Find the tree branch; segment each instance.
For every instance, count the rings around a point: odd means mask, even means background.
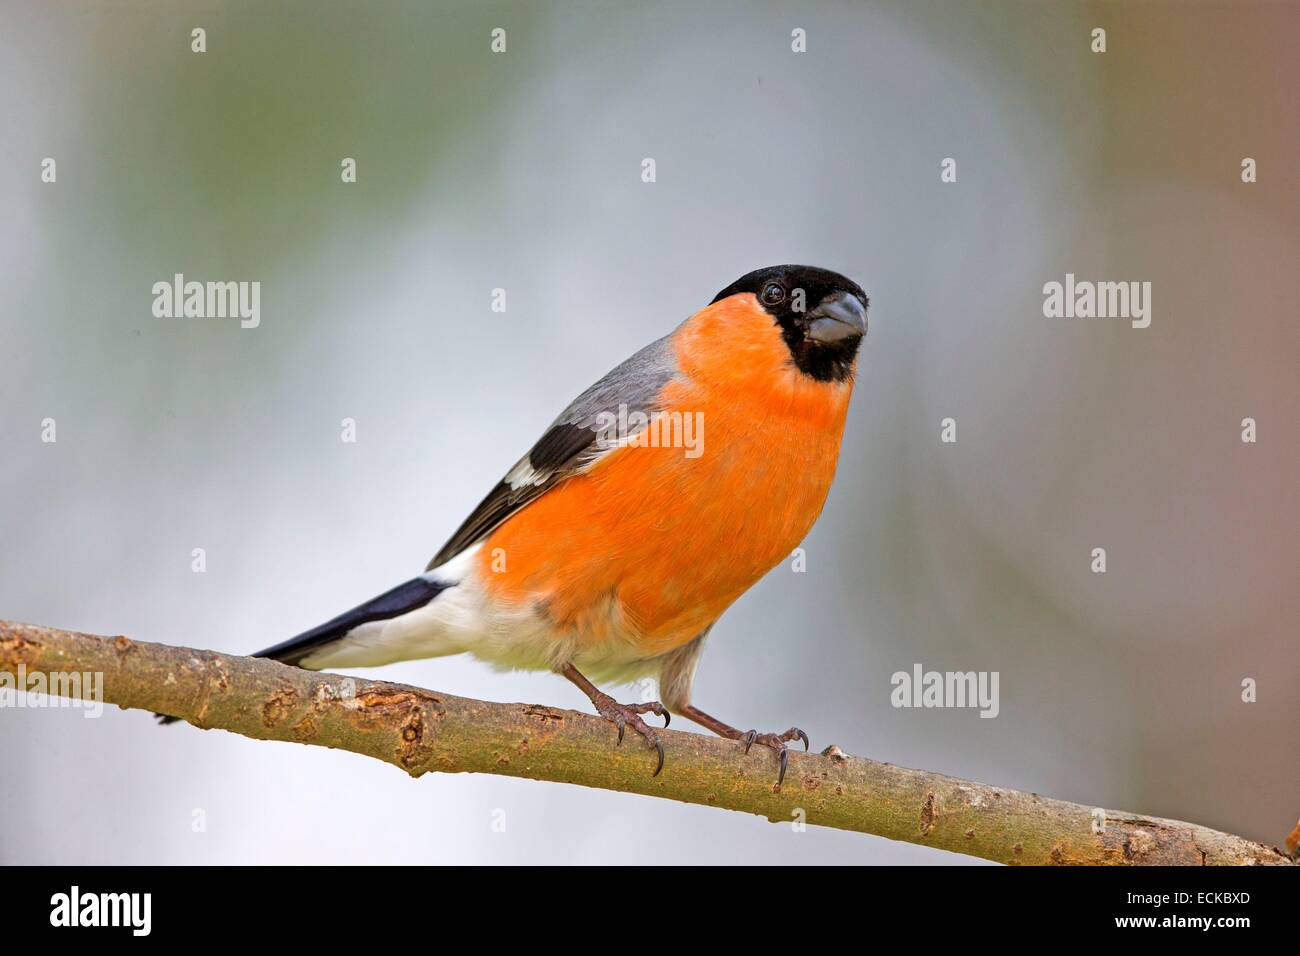
[[[809,824],[862,832],[1012,864],[1288,864],[1293,862],[1277,849],[1189,823],[1105,810],[1103,832],[1093,832],[1102,817],[1091,807],[850,756],[833,747],[820,754],[791,753],[785,785],[777,787],[772,753],[756,747],[747,757],[735,742],[683,732],[663,732],[668,758],[662,775],[651,777],[655,756],[634,737],[616,748],[614,728],[601,718],[539,705],[486,703],[397,684],[301,670],[270,661],[0,621],[0,676],[0,685],[30,689],[37,673],[50,693],[72,694],[53,674],[100,673],[105,702],[178,716],[203,729],[218,728],[256,739],[290,741],[345,750],[393,763],[415,777],[430,771],[491,773],[644,794],[763,815],[773,822],[792,822],[804,814]]]

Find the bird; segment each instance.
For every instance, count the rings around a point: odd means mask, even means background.
[[[500,669],[550,670],[570,680],[589,698],[596,712],[617,727],[618,745],[629,727],[657,752],[656,776],[664,767],[663,738],[643,717],[680,715],[749,750],[756,743],[776,754],[782,783],[791,741],[810,742],[797,726],[779,734],[740,730],[696,707],[690,691],[706,638],[726,609],[801,543],[821,513],[834,478],[862,341],[867,331],[868,296],[857,283],[829,269],[786,264],[752,271],[721,290],[709,304],[611,370],[571,402],[462,523],[420,574],[314,628],[253,655],[312,670],[373,666],[466,652]],[[629,683],[647,677],[658,678],[659,700],[621,704],[597,685]]]

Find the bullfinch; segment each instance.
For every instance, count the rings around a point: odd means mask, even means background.
[[[579,686],[622,739],[628,726],[657,751],[657,775],[665,762],[661,737],[641,716],[680,714],[724,737],[775,751],[783,781],[789,741],[809,739],[797,727],[777,735],[742,732],[694,706],[691,695],[693,676],[708,634],[725,610],[801,542],[820,514],[834,476],[862,338],[866,334],[868,299],[860,285],[830,270],[782,264],[752,272],[732,283],[668,335],[644,347],[577,397],[485,497],[418,576],[256,656],[314,670],[377,665],[467,652],[498,667],[552,670]],[[661,701],[623,705],[597,688],[597,682],[627,683],[645,677],[657,677]]]

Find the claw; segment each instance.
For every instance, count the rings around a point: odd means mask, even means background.
[[[664,720],[664,727],[667,728],[670,724],[671,720],[671,716],[670,712],[665,709],[661,708],[661,715]]]
[[[778,787],[782,784],[788,768],[788,751],[785,745],[787,741],[798,739],[802,741],[806,752],[810,746],[809,738],[801,729],[792,727],[782,735],[768,734],[760,734],[756,731],[752,730],[740,735],[738,739],[744,746],[744,752],[748,755],[754,743],[760,743],[777,753],[779,764]]]
[[[617,727],[617,747],[624,743],[627,726],[645,738],[648,746],[655,748],[657,755],[657,763],[654,773],[655,777],[659,774],[665,764],[665,749],[655,730],[646,724],[639,714],[654,713],[664,716],[666,727],[668,714],[659,702],[649,702],[641,704],[620,704],[606,695],[602,694],[593,698],[598,713]]]

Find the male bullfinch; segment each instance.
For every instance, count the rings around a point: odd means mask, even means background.
[[[737,280],[667,336],[641,349],[576,398],[459,527],[422,574],[306,632],[255,655],[314,670],[366,666],[466,652],[502,668],[549,669],[563,675],[586,692],[598,712],[617,726],[619,743],[629,726],[658,751],[657,775],[665,759],[660,737],[639,715],[679,713],[726,738],[773,749],[785,774],[787,741],[809,738],[795,727],[779,735],[740,731],[700,710],[691,701],[692,678],[708,632],[727,608],[802,541],[823,508],[835,471],[860,342],[867,329],[867,296],[857,284],[833,271],[783,264],[755,271]],[[592,682],[627,682],[646,676],[658,677],[661,701],[620,705]]]

